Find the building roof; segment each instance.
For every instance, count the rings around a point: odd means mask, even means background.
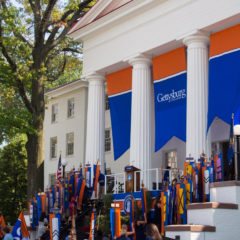
[[[94,22],[112,12],[116,10],[133,1],[134,0],[98,0],[94,6],[75,24],[69,32],[69,34],[70,34]],[[104,8],[102,10],[101,6],[101,4]]]
[[[80,79],[76,80],[69,82],[66,83],[51,89],[48,90],[43,94],[48,95],[57,95],[61,94],[60,95],[67,92],[70,92],[78,88],[85,87],[89,86],[88,85],[88,82],[81,80],[83,79]]]

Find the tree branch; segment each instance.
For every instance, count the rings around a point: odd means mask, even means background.
[[[48,22],[52,13],[52,11],[57,1],[58,0],[50,0],[44,13],[43,12],[43,17],[40,25],[39,30],[44,33],[44,31],[45,33],[47,28]]]
[[[63,48],[62,51],[65,52],[72,52],[80,54],[83,52],[81,51],[79,51],[79,50],[68,47],[67,48]]]
[[[52,82],[56,80],[64,73],[67,62],[67,58],[65,54],[64,56],[64,59],[61,69],[56,75],[51,78],[50,78],[46,81],[51,82]]]
[[[1,46],[3,56],[5,57],[10,66],[12,73],[16,74],[17,72],[17,66],[13,59],[12,58],[9,54],[4,44],[3,45],[2,30],[2,20],[0,20],[0,48]],[[15,75],[16,84],[18,88],[19,93],[26,107],[31,114],[32,112],[33,114],[34,110],[27,96],[23,82],[16,76]]]
[[[49,40],[48,45],[49,45],[48,50],[49,51],[59,44],[64,38],[68,32],[71,28],[74,23],[83,15],[84,15],[83,10],[83,9],[87,7],[87,5],[93,0],[86,0],[82,2],[78,5],[78,10],[76,11],[75,12],[71,18],[67,23],[67,27],[66,25],[65,27],[57,38],[58,39],[53,40],[53,38],[51,43]],[[71,13],[72,12],[68,11],[67,12],[63,14],[62,18],[67,18]],[[51,36],[50,34],[50,36],[49,39]],[[68,16],[67,14],[68,12]],[[58,28],[59,30],[59,27]]]
[[[13,33],[15,37],[24,42],[31,47],[32,47],[32,46],[28,40],[20,33],[14,28],[12,28]],[[5,11],[10,15],[8,8],[6,4],[5,0],[1,0],[1,3],[2,7],[4,10]]]

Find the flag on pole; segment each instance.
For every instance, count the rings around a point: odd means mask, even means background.
[[[22,212],[21,212],[15,225],[12,231],[13,240],[14,239],[23,240],[21,239],[25,240],[29,239],[29,235],[26,224],[24,217]]]
[[[147,215],[146,217],[147,211],[146,196],[146,191],[144,187],[141,189],[141,196],[142,206],[143,218],[146,223],[147,223]]]
[[[111,231],[112,237],[114,240],[115,236],[116,238],[120,237],[121,225],[121,218],[120,209],[116,208],[111,208],[110,211],[110,217]]]
[[[228,162],[230,166],[232,164],[232,160],[234,156],[234,135],[233,130],[234,122],[233,124],[234,115],[232,115],[231,123],[230,128],[229,146],[227,156],[228,158]]]
[[[96,199],[98,194],[97,193],[98,180],[100,175],[100,166],[98,163],[96,166],[96,169],[94,173],[94,189]]]
[[[131,199],[130,212],[130,230],[133,231],[134,231],[135,227],[134,222],[135,221],[134,218],[134,200],[133,195],[131,195]],[[133,240],[136,240],[136,231],[130,238]]]
[[[59,214],[49,214],[50,231],[50,239],[53,240],[59,240],[60,234],[61,217],[61,214],[57,213]]]
[[[61,182],[62,170],[61,158],[61,154],[60,154],[58,163],[57,176],[58,183],[60,183]]]
[[[6,227],[6,225],[3,215],[1,215],[0,218],[0,226],[2,227]]]
[[[94,240],[95,238],[95,222],[96,214],[94,213],[92,213],[91,218],[90,227],[89,240]]]
[[[3,238],[3,234],[2,229],[4,227],[6,227],[5,221],[3,215],[1,215],[0,218],[0,238]]]

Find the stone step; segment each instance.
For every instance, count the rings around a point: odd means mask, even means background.
[[[185,224],[187,225],[178,224],[180,225],[169,225],[164,228],[165,230],[165,232],[180,232],[184,231],[195,232],[214,232],[216,231],[216,227],[215,226],[207,225],[191,225]]]
[[[205,234],[208,233],[212,235],[215,233],[216,229],[216,227],[215,226],[203,225],[170,225],[165,227],[165,233],[166,237],[173,238],[173,239],[177,236],[181,237],[180,238],[180,240],[200,240],[205,239]]]
[[[210,201],[213,202],[220,202],[231,203],[240,204],[240,181],[226,181],[222,182],[210,183]]]
[[[195,210],[202,209],[211,208],[218,209],[216,208],[225,209],[238,209],[238,204],[231,203],[217,202],[207,202],[203,203],[197,203],[187,204],[187,207],[186,205],[187,210]]]
[[[208,202],[206,203],[197,203],[189,204],[186,206],[187,210],[187,223],[190,224],[200,224],[216,226],[217,230],[220,229],[225,229],[225,231],[228,231],[228,229],[232,230],[236,230],[238,228],[235,223],[240,221],[240,212],[239,208],[237,204],[229,203],[212,202]]]

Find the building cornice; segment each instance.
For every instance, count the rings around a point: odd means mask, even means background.
[[[135,0],[127,4],[104,16],[96,21],[92,22],[92,23],[81,28],[76,31],[72,31],[69,35],[70,36],[76,41],[82,41],[90,35],[95,32],[101,30],[106,27],[110,26],[119,21],[122,19],[134,14],[136,12],[143,9],[155,2],[166,2],[167,0]]]
[[[80,80],[73,81],[58,87],[50,90],[45,93],[45,97],[49,98],[56,97],[60,96],[64,94],[68,94],[72,92],[77,90],[78,89],[84,88],[88,88],[88,82],[80,79]]]

